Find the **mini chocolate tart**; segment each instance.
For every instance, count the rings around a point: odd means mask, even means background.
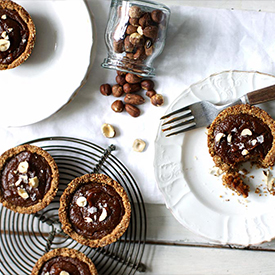
[[[97,271],[92,261],[84,254],[74,249],[63,248],[59,248],[51,251],[45,254],[38,260],[33,268],[31,275],[98,275]]]
[[[128,227],[130,221],[131,207],[128,197],[122,186],[108,176],[101,174],[87,174],[73,180],[67,187],[62,195],[60,200],[59,217],[62,224],[63,231],[75,240],[82,244],[92,247],[102,247],[114,242],[120,237],[122,236]]]
[[[0,156],[0,202],[7,208],[16,212],[28,214],[35,213],[44,208],[52,201],[58,189],[59,177],[58,167],[50,154],[41,148],[36,146],[25,144],[9,149]]]
[[[222,111],[211,124],[208,133],[208,142],[209,152],[213,159],[216,165],[225,171],[236,168],[242,163],[246,161],[254,162],[258,163],[261,167],[269,167],[274,165],[275,157],[275,122],[268,113],[257,107],[243,104],[227,108]]]
[[[21,6],[16,3],[9,0],[0,0],[0,70],[4,70],[14,68],[18,66],[24,62],[30,55],[33,49],[35,42],[36,34],[36,30],[33,21],[27,11]]]

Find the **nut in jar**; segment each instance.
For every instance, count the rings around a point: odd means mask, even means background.
[[[108,57],[103,60],[102,67],[137,74],[144,77],[150,77],[155,75],[155,69],[152,65],[154,59],[162,52],[165,42],[170,13],[169,8],[159,3],[142,0],[112,0],[110,10],[109,17],[105,34],[105,40],[108,51]]]

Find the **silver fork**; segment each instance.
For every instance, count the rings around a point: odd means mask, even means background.
[[[219,113],[224,109],[228,107],[240,104],[248,104],[253,105],[273,100],[275,99],[275,84],[267,87],[250,92],[241,97],[235,101],[229,104],[223,105],[216,105],[211,103],[207,101],[201,101],[179,109],[161,117],[161,120],[171,118],[165,121],[162,126],[168,125],[173,123],[179,121],[179,123],[172,125],[167,128],[162,129],[163,132],[169,131],[180,127],[184,127],[184,128],[166,135],[167,137],[188,131],[194,129],[210,125]],[[179,115],[180,116],[174,116]]]

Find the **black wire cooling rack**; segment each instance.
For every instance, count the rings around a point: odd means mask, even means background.
[[[110,153],[116,148],[112,145],[105,149],[93,143],[79,139],[67,137],[49,137],[26,142],[40,147],[49,152],[55,160],[59,168],[60,176],[60,181],[58,193],[52,203],[45,209],[35,214],[30,215],[24,214],[19,214],[0,206],[0,223],[1,227],[0,244],[0,275],[26,275],[31,273],[32,268],[38,259],[46,252],[52,249],[62,247],[74,248],[84,253],[94,262],[99,274],[103,275],[114,274],[135,274],[136,271],[145,272],[146,266],[141,262],[145,246],[147,221],[146,223],[146,213],[143,199],[138,186],[133,177],[123,163]],[[127,192],[132,208],[130,225],[124,235],[116,242],[102,248],[91,248],[78,243],[63,233],[58,217],[59,200],[62,193],[70,181],[75,178],[84,174],[91,173],[102,173],[107,175],[120,183]]]

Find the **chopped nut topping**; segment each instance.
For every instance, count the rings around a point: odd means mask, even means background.
[[[100,222],[106,219],[107,215],[107,212],[105,208],[103,208],[102,211],[101,216],[100,214],[99,220]]]
[[[23,189],[20,188],[18,191],[18,193],[23,199],[27,199],[29,196],[27,192]]]
[[[22,178],[20,178],[15,182],[15,186],[19,186],[22,180]]]
[[[13,28],[8,28],[8,32],[12,32],[13,30]]]
[[[215,176],[221,176],[219,175],[223,174],[223,172],[221,168],[215,166],[215,167],[210,168],[209,173],[214,175]]]
[[[28,162],[26,161],[22,161],[24,162],[20,162],[18,166],[18,170],[19,172],[24,174],[27,173],[29,166]]]
[[[254,138],[251,142],[251,145],[254,146],[257,144],[257,140],[255,139]]]
[[[223,133],[218,133],[215,138],[215,140],[217,143],[221,141],[220,140],[224,137],[225,137],[225,134]]]
[[[5,19],[3,20],[7,19],[7,15],[5,14],[4,13],[1,17],[1,19]]]
[[[62,271],[58,274],[61,275],[69,275],[71,274],[66,271]]]
[[[227,138],[227,142],[230,143],[232,142],[232,134],[228,134]]]
[[[33,188],[37,188],[39,185],[39,178],[38,180],[37,176],[34,177],[29,179],[29,185]]]
[[[3,31],[1,35],[2,38],[8,40],[9,40],[9,37],[6,31]]]
[[[20,175],[19,178],[23,180],[24,183],[28,183],[28,176],[26,175]]]
[[[85,207],[87,203],[87,199],[84,197],[79,197],[77,200],[76,204],[80,207]]]
[[[132,146],[134,151],[139,152],[145,151],[144,150],[146,146],[146,143],[141,139],[136,139],[133,144],[133,146]]]
[[[264,175],[264,179],[267,186],[268,191],[272,191],[274,185],[275,179],[272,175],[269,170],[265,171],[265,170],[263,171]]]
[[[141,26],[140,26],[137,28],[137,32],[141,35],[143,35],[143,30]]]
[[[264,137],[265,136],[261,135],[257,137],[256,138],[259,143],[263,143],[264,141]]]
[[[243,129],[241,133],[241,136],[251,136],[252,134],[251,130],[250,130],[246,128],[247,129]]]
[[[88,212],[91,214],[93,214],[97,212],[97,208],[93,206],[92,207],[88,209]]]
[[[10,46],[10,41],[5,39],[0,39],[0,51],[3,52],[8,50]]]
[[[249,154],[249,151],[247,149],[243,149],[245,150],[242,150],[241,154],[244,156]]]
[[[84,218],[85,222],[89,223],[94,221],[90,218],[88,217],[87,217]]]

